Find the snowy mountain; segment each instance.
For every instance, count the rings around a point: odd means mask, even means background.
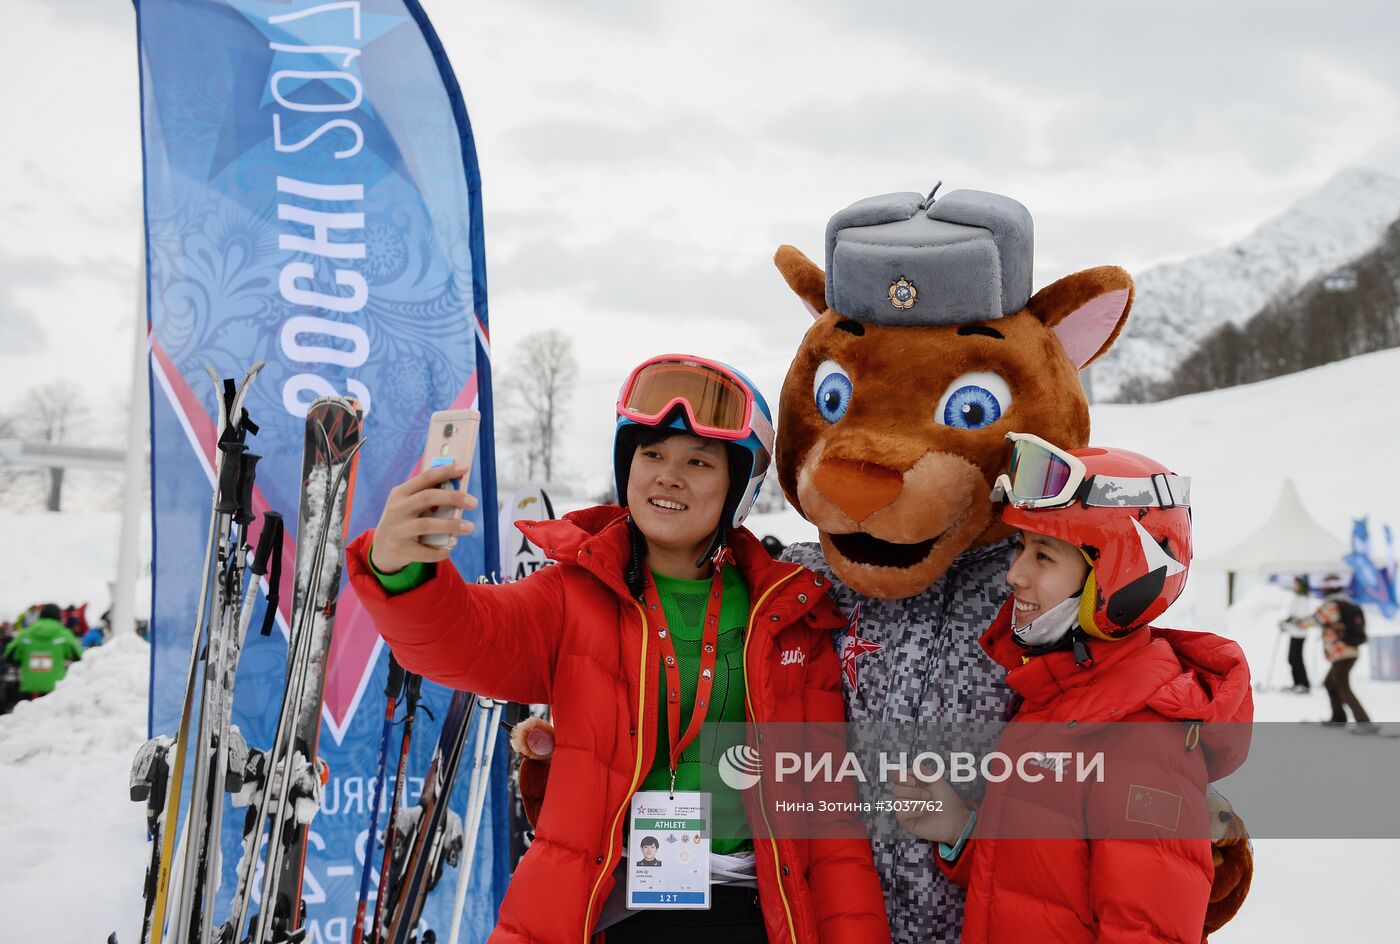
[[[1149,382],[1161,382],[1211,334],[1225,324],[1241,325],[1271,302],[1297,291],[1311,281],[1362,256],[1382,240],[1388,227],[1400,217],[1400,179],[1366,169],[1352,168],[1340,172],[1323,186],[1237,243],[1182,261],[1160,265],[1135,275],[1137,294],[1125,334],[1093,369],[1094,392],[1099,399],[1120,399],[1125,385],[1137,377]]]
[[[1150,385],[1139,378],[1132,381],[1132,397],[1124,387],[1122,399],[1153,401],[1264,380],[1371,352],[1400,347],[1400,219],[1396,219],[1376,246],[1341,269],[1315,277],[1298,291],[1277,297],[1243,324],[1226,323],[1216,328],[1190,353],[1174,367],[1171,378]]]

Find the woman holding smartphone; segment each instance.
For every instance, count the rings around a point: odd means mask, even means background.
[[[758,790],[736,791],[707,776],[698,735],[703,722],[840,722],[845,719],[832,631],[846,625],[819,577],[797,565],[775,562],[743,524],[768,470],[773,450],[772,412],[748,379],[725,365],[689,355],[666,355],[645,361],[629,374],[618,399],[613,465],[620,506],[600,506],[520,527],[556,563],[514,583],[494,587],[466,584],[447,561],[450,548],[427,547],[421,536],[470,534],[471,522],[421,516],[446,502],[475,509],[474,497],[437,488],[466,470],[449,467],[424,472],[392,490],[377,528],[352,544],[349,567],[355,590],[403,667],[445,685],[511,701],[551,704],[556,739],[549,784],[533,843],[510,882],[491,941],[585,941],[604,928],[607,942],[888,942],[883,896],[865,839],[794,839],[771,834]],[[738,817],[746,832],[685,829],[658,857],[661,828],[691,800],[704,801],[709,825]],[[698,888],[676,878],[687,863],[709,862]]]

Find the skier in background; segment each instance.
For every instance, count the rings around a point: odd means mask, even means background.
[[[1290,691],[1299,694],[1307,694],[1310,690],[1310,682],[1304,660],[1304,644],[1307,634],[1306,619],[1314,613],[1314,605],[1310,593],[1309,579],[1305,574],[1295,577],[1293,587],[1294,597],[1290,604],[1289,617],[1280,623],[1280,629],[1289,635],[1288,662],[1292,673],[1293,685]]]
[[[1327,723],[1344,727],[1347,720],[1345,708],[1350,708],[1356,724],[1351,733],[1366,735],[1379,733],[1379,727],[1372,721],[1350,686],[1349,678],[1359,655],[1359,646],[1366,642],[1364,610],[1340,591],[1329,596],[1315,612],[1315,621],[1321,626],[1324,654],[1331,665],[1323,683],[1330,699],[1331,715]]]
[[[82,648],[77,638],[61,623],[62,610],[55,604],[44,604],[39,611],[38,617],[23,628],[4,648],[4,658],[18,664],[21,670],[20,689],[22,697],[35,698],[52,691],[58,682],[65,678],[68,662],[81,660]]]

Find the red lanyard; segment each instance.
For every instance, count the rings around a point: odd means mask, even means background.
[[[684,733],[680,733],[681,695],[680,677],[674,646],[665,623],[664,615],[653,579],[648,576],[643,596],[649,608],[659,614],[656,635],[662,649],[664,671],[667,683],[667,716],[670,754],[671,792],[674,793],[677,768],[681,756],[698,735],[707,715],[717,657],[718,623],[723,595],[722,578],[723,560],[717,560],[714,567],[703,630],[699,675],[691,719]]]

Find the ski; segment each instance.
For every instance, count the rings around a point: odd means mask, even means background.
[[[230,728],[233,681],[242,640],[239,631],[244,609],[251,615],[257,583],[251,580],[246,601],[241,593],[243,568],[248,549],[249,527],[254,519],[251,506],[256,465],[260,457],[247,453],[247,444],[233,439],[219,443],[223,456],[217,508],[222,528],[216,552],[214,595],[208,641],[204,659],[205,666],[198,733],[194,743],[200,747],[202,763],[196,766],[182,884],[182,909],[176,916],[176,940],[202,944],[208,940],[212,924],[212,899],[218,883],[218,861],[224,794],[230,786],[236,790],[242,771],[237,769],[233,784],[228,783]]]
[[[215,736],[210,745],[214,761],[214,772],[209,782],[205,814],[209,848],[199,863],[200,870],[196,877],[199,908],[191,912],[197,919],[191,941],[214,942],[212,904],[219,888],[221,873],[219,846],[223,827],[224,793],[240,793],[248,776],[257,769],[256,759],[249,765],[249,751],[237,726],[232,724],[232,704],[239,659],[250,626],[258,592],[264,577],[268,584],[267,602],[261,633],[267,636],[273,623],[278,602],[284,527],[280,513],[265,512],[262,528],[249,568],[250,577],[237,609],[229,605],[228,616],[233,623],[225,641],[226,652],[206,678],[206,685],[216,693],[212,709]],[[226,596],[230,601],[237,600],[238,575],[234,567],[226,578]],[[240,507],[251,510],[251,476],[241,484],[244,494]]]
[[[177,736],[161,754],[157,769],[168,768],[169,781],[164,790],[163,811],[157,816],[147,818],[153,822],[151,875],[147,878],[148,891],[142,929],[141,944],[159,944],[163,940],[170,901],[172,869],[174,864],[176,829],[181,802],[185,769],[190,753],[190,732],[201,657],[205,648],[205,632],[208,627],[211,583],[216,579],[211,570],[216,553],[228,530],[228,513],[220,511],[221,485],[225,480],[224,464],[226,452],[221,447],[226,442],[242,442],[247,432],[257,430],[249,421],[243,405],[252,382],[264,365],[259,361],[247,371],[240,382],[221,381],[211,368],[206,368],[216,388],[216,403],[219,409],[214,469],[215,490],[212,496],[209,529],[201,572],[202,578],[191,644],[191,653]],[[200,783],[207,778],[207,758],[202,753],[193,759],[197,782],[193,796],[198,796]],[[159,791],[146,790],[147,802],[153,802]],[[187,816],[187,831],[194,816],[192,803],[191,814]]]
[[[150,858],[143,887],[145,906],[143,917],[143,941],[148,939],[157,896],[156,891],[162,847],[162,830],[167,792],[170,778],[169,750],[174,738],[159,736],[146,742],[138,751],[134,760],[129,785],[131,800],[146,803],[147,832],[151,839]]]
[[[386,907],[386,935],[375,944],[411,944],[428,891],[436,884],[449,851],[448,824],[456,815],[450,813],[449,802],[478,698],[470,692],[456,691],[452,697],[417,806],[405,812],[413,827],[406,831],[404,854],[401,863],[395,866],[391,900]]]
[[[253,944],[300,941],[304,936],[301,888],[306,851],[306,829],[319,806],[321,779],[316,753],[321,723],[323,689],[353,493],[362,419],[354,399],[329,396],[312,402],[307,412],[293,610],[289,636],[285,692],[273,743],[261,759],[261,783],[251,799],[230,918],[221,931],[222,942],[237,942],[246,926]],[[249,923],[253,886],[265,828],[268,849],[260,885],[259,910]]]

